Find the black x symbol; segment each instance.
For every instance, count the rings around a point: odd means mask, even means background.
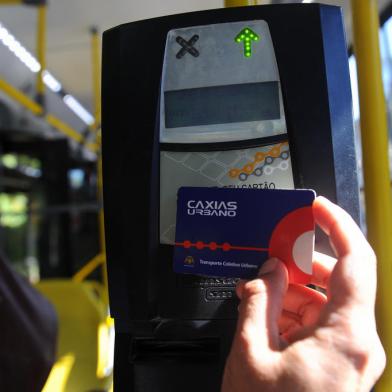
[[[187,41],[183,38],[181,36],[177,36],[176,38],[176,42],[182,47],[178,53],[176,55],[177,59],[181,59],[187,52],[191,54],[192,56],[197,57],[198,57],[200,53],[197,49],[192,46],[198,41],[199,37],[198,35],[193,35],[189,41]]]

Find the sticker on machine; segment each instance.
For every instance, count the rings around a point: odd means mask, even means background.
[[[195,152],[161,151],[160,202],[160,243],[174,245],[175,239],[176,215],[176,205],[178,189],[184,186],[193,187],[217,187],[241,189],[294,189],[294,183],[289,145],[287,140],[274,144],[238,150]]]

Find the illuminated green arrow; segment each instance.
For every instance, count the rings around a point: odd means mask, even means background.
[[[243,42],[244,44],[244,56],[247,57],[252,57],[251,41],[257,41],[259,40],[259,36],[253,31],[250,28],[246,27],[235,37],[235,42],[239,43]]]

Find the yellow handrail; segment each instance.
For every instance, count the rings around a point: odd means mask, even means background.
[[[225,0],[225,6],[226,8],[231,7],[236,7],[253,5],[257,5],[259,1],[255,0]]]
[[[81,142],[83,140],[83,136],[65,123],[60,120],[54,116],[50,114],[49,113],[46,117],[46,121],[51,125],[58,129],[59,130],[64,134],[77,142]]]
[[[27,96],[24,93],[2,79],[0,79],[0,89],[10,97],[21,105],[35,115],[42,115],[44,112],[43,107]],[[59,131],[66,136],[79,143],[83,141],[83,136],[67,124],[59,119],[55,115],[48,114],[43,117],[43,119]],[[95,153],[98,149],[98,145],[94,143],[88,143],[84,146]]]
[[[363,164],[365,187],[366,215],[368,238],[376,253],[378,261],[378,285],[376,311],[378,330],[389,361],[382,377],[376,387],[377,391],[392,391],[392,309],[390,305],[392,274],[392,211],[388,151],[388,141],[386,109],[382,80],[379,41],[379,30],[378,5],[376,0],[351,0],[353,18],[354,46],[357,63],[360,100],[361,129],[363,153]]]
[[[0,0],[0,5],[13,5],[22,4],[25,2],[22,0]]]
[[[81,282],[91,273],[99,266],[103,263],[104,263],[105,259],[103,255],[99,254],[96,256],[84,265],[72,278],[73,281],[77,282]]]
[[[0,80],[0,90],[4,91],[8,96],[12,98],[35,115],[39,115],[43,113],[43,108],[33,100],[27,96],[22,92],[10,84],[1,79]]]
[[[37,8],[37,58],[39,63],[41,67],[37,74],[37,83],[36,88],[37,92],[38,102],[42,104],[44,103],[45,89],[43,78],[43,73],[46,68],[46,17],[47,5],[39,5]]]

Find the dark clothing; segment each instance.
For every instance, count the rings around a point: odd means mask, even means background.
[[[57,316],[53,307],[30,283],[13,271],[0,252],[0,391],[29,392],[41,391],[45,383],[55,359],[56,351],[57,327]]]

